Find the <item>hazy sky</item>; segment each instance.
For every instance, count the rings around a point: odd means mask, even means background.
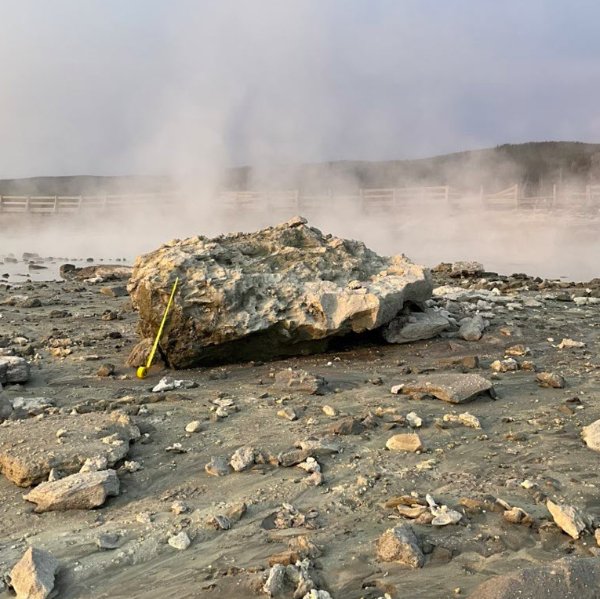
[[[0,0],[0,178],[40,175],[203,172],[231,164],[418,157],[509,142],[537,140],[600,141],[600,2],[593,0],[297,0]]]

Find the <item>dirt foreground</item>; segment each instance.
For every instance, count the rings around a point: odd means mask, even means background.
[[[137,318],[126,295],[116,298],[99,291],[108,284],[73,281],[35,282],[13,288],[0,284],[0,355],[22,356],[32,364],[28,383],[4,385],[1,400],[38,399],[15,411],[0,427],[0,459],[22,447],[35,458],[36,444],[72,447],[74,454],[82,453],[93,433],[77,436],[78,418],[84,423],[91,413],[127,415],[141,436],[132,435],[127,456],[114,463],[121,488],[97,508],[36,513],[36,505],[22,498],[29,490],[0,475],[0,573],[9,573],[30,545],[50,552],[60,563],[55,586],[61,599],[118,597],[239,599],[266,596],[263,586],[271,564],[294,562],[308,546],[315,585],[337,599],[388,597],[433,599],[466,596],[491,577],[568,556],[593,557],[598,550],[593,531],[600,522],[600,460],[582,439],[582,428],[600,419],[599,286],[537,281],[530,278],[489,275],[451,280],[443,269],[435,275],[438,285],[461,286],[473,295],[455,301],[481,304],[491,323],[479,341],[466,341],[455,334],[402,345],[356,344],[323,354],[266,363],[249,363],[173,372],[154,366],[147,380],[139,380],[124,362],[137,341]],[[481,395],[468,404],[454,404],[415,392],[393,394],[390,389],[446,373],[479,375],[492,382],[496,397]],[[387,529],[409,523],[418,539],[424,562],[422,568],[378,559],[377,540]],[[274,386],[275,374],[291,366],[321,377],[328,383],[314,395]],[[555,523],[547,503],[574,507],[585,526],[575,539]],[[425,495],[461,518],[455,523],[434,525]],[[419,440],[405,451],[387,442],[393,435],[415,433]],[[164,375],[189,382],[174,390],[151,392]],[[544,381],[566,380],[563,388],[546,387],[535,377],[544,372],[556,375]],[[497,301],[477,299],[475,289],[497,290]],[[238,473],[226,465],[241,447],[237,457],[246,462]],[[296,466],[316,458],[321,476]],[[0,582],[0,598],[14,595]],[[294,597],[291,586],[280,597]],[[72,472],[53,472],[59,478]]]

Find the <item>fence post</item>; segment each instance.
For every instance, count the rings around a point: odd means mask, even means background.
[[[556,202],[557,198],[557,187],[556,183],[554,184],[553,185],[553,193],[552,195],[553,197],[552,201],[553,207]]]
[[[449,192],[450,188],[447,184],[445,187],[445,200],[447,204],[449,201]]]
[[[104,198],[104,203],[103,210],[106,211],[107,211],[107,207],[108,205],[107,203],[108,195],[105,195]]]
[[[0,194],[0,214],[3,210],[2,195],[3,194]]]
[[[26,201],[26,206],[25,211],[28,212],[30,211],[30,196],[27,196]]]
[[[58,210],[58,196],[55,196],[54,199],[54,204],[53,211],[55,214]]]

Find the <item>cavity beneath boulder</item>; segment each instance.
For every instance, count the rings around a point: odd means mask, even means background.
[[[171,367],[181,368],[228,361],[267,359],[325,350],[331,338],[353,333],[361,333],[381,327],[394,319],[407,302],[421,304],[431,296],[432,283],[429,271],[400,255],[390,258],[379,256],[362,243],[325,235],[298,217],[285,223],[252,233],[234,233],[211,239],[200,237],[171,241],[155,251],[137,258],[128,288],[133,304],[140,316],[140,331],[145,338],[152,338],[158,330],[175,278],[179,276],[179,287],[159,345]]]
[[[102,413],[91,413],[83,415],[51,415],[41,419],[32,419],[10,422],[10,426],[4,426],[0,443],[0,471],[10,480],[19,486],[26,487],[47,480],[50,470],[55,469],[65,474],[77,473],[87,460],[104,457],[109,467],[125,457],[129,450],[129,443],[140,437],[140,432],[127,415],[115,412],[109,415]]]

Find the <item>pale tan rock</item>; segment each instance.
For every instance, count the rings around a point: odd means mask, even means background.
[[[441,374],[422,375],[415,379],[403,385],[399,391],[400,393],[409,395],[416,394],[426,394],[451,403],[462,403],[471,401],[481,394],[486,393],[495,398],[495,394],[492,383],[486,379],[476,374],[443,373]]]
[[[578,539],[581,533],[585,530],[586,526],[582,517],[578,510],[571,506],[558,504],[548,500],[546,505],[552,516],[555,522],[562,530],[573,538]]]
[[[50,553],[30,546],[21,559],[13,568],[10,573],[10,583],[17,595],[17,599],[46,599],[54,589],[55,580],[55,576],[59,566],[59,562]]]
[[[600,420],[596,420],[596,421],[582,429],[582,437],[586,445],[591,449],[596,451],[600,451]]]
[[[27,494],[24,499],[36,504],[35,512],[40,512],[91,509],[103,505],[109,496],[117,496],[119,492],[119,480],[114,470],[80,473],[71,475],[54,482],[48,482],[40,484]]]
[[[421,568],[424,563],[424,556],[419,541],[412,528],[409,524],[401,524],[384,532],[377,542],[377,556],[380,561],[387,562],[396,562],[404,564],[412,568]]]
[[[65,474],[72,474],[79,471],[88,459],[106,458],[109,468],[128,454],[130,442],[140,437],[140,432],[128,416],[118,411],[110,414],[98,413],[67,415],[49,415],[41,420],[30,419],[11,422],[9,427],[3,427],[0,439],[0,471],[10,480],[19,486],[26,487],[46,480],[50,472],[53,468]],[[64,433],[58,440],[55,433],[62,429]],[[102,440],[111,437],[111,442],[107,443]]]
[[[398,434],[391,437],[387,440],[386,445],[387,448],[392,451],[404,451],[415,452],[423,449],[423,445],[418,434],[412,433],[407,433],[405,434]]]

